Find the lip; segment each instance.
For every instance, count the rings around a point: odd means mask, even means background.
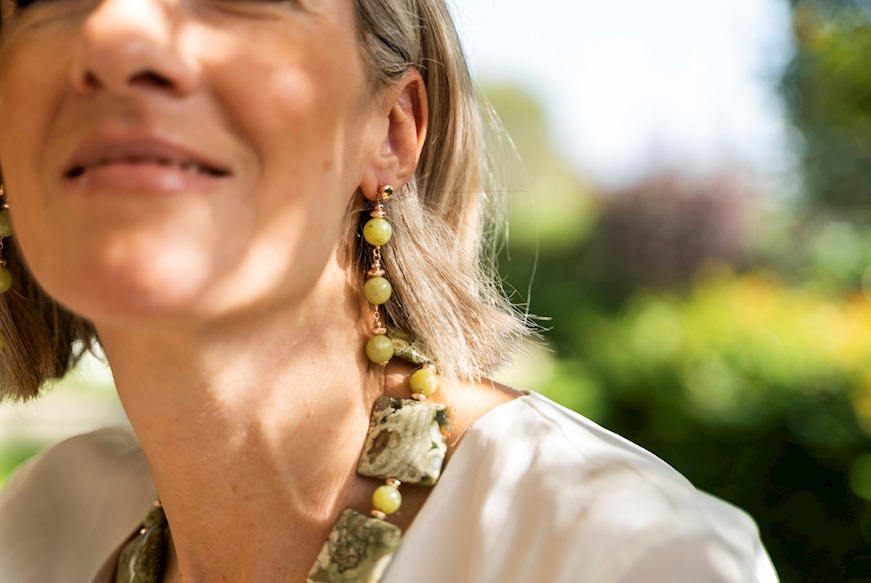
[[[116,135],[98,134],[84,141],[74,152],[62,170],[63,178],[94,190],[108,189],[117,192],[130,190],[143,191],[176,191],[186,189],[206,187],[231,176],[232,172],[229,166],[213,159],[178,141],[152,135]]]

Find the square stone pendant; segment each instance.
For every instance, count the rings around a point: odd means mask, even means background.
[[[332,528],[328,538],[307,578],[307,583],[377,583],[381,578],[400,542],[401,532],[399,527],[349,508],[343,511]]]
[[[411,399],[401,399],[383,396],[377,399],[373,407],[367,439],[357,469],[359,475],[381,479],[394,478],[408,484],[433,485],[439,478],[447,449],[446,436],[449,426],[451,409],[441,404],[421,402]]]

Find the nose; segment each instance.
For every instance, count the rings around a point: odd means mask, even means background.
[[[185,96],[196,89],[200,77],[198,65],[192,55],[186,55],[180,41],[181,2],[174,0],[101,0],[83,20],[73,60],[72,84],[82,94],[157,92],[178,97]]]

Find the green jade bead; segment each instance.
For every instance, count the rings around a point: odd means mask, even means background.
[[[375,335],[367,341],[365,349],[367,356],[372,363],[381,364],[386,363],[393,357],[394,351],[394,347],[392,341],[387,337],[383,335]]]
[[[382,218],[373,218],[366,223],[363,228],[363,236],[368,243],[376,247],[385,245],[390,239],[392,235],[392,228],[389,222]]]
[[[400,508],[402,501],[402,497],[400,491],[392,485],[382,485],[373,492],[372,502],[375,509],[382,512],[387,515],[395,513]]]
[[[13,280],[12,276],[8,269],[4,267],[0,267],[0,293],[4,293],[8,291],[12,286]]]
[[[412,393],[419,393],[429,398],[438,388],[438,379],[436,374],[431,368],[421,368],[413,373],[409,379],[409,383]]]
[[[371,277],[364,285],[363,289],[364,295],[369,302],[375,305],[381,305],[387,302],[390,298],[392,294],[392,287],[388,280],[382,277]]]
[[[4,238],[12,236],[13,233],[10,215],[8,211],[0,211],[0,238]]]

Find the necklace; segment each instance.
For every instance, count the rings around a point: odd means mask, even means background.
[[[434,392],[437,385],[434,368],[424,350],[405,335],[391,330],[390,338],[395,348],[395,356],[422,366],[411,376],[412,400],[383,396],[378,398],[373,406],[367,437],[357,468],[358,475],[385,481],[373,494],[373,508],[369,515],[348,507],[339,515],[307,578],[307,583],[376,583],[380,580],[400,542],[401,532],[398,527],[386,521],[386,517],[399,509],[401,502],[400,486],[407,483],[433,487],[440,476],[447,448],[446,435],[450,427],[452,409],[444,405],[426,402],[426,398]],[[160,583],[165,568],[170,528],[161,504],[157,500],[144,519],[138,535],[123,548],[118,563],[116,583]]]

